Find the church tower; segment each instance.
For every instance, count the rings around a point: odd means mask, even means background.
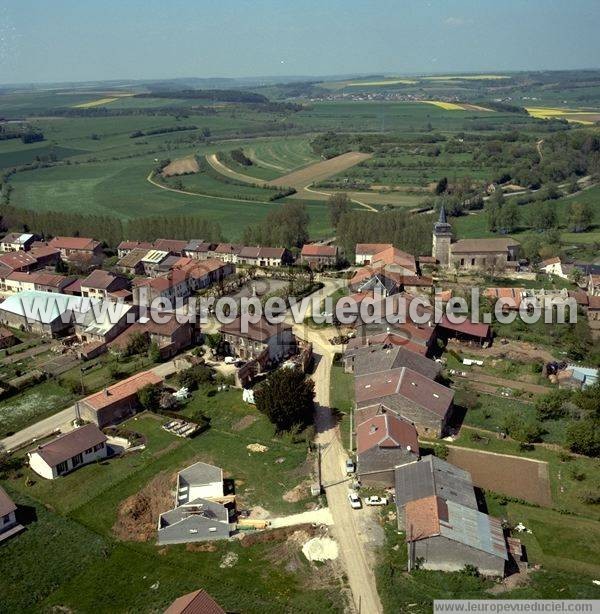
[[[450,263],[450,249],[452,237],[452,230],[451,226],[447,221],[445,209],[442,204],[440,211],[439,220],[434,224],[432,248],[432,255],[442,267],[448,267]]]

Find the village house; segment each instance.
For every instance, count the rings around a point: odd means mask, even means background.
[[[150,343],[155,343],[159,348],[161,359],[171,358],[200,340],[201,335],[199,327],[190,322],[178,322],[174,315],[170,314],[167,321],[154,321],[158,318],[144,316],[109,343],[112,352],[123,352],[134,335],[140,334],[147,338]],[[168,314],[159,314],[162,318]]]
[[[224,610],[218,604],[205,590],[201,589],[179,597],[165,610],[164,614],[226,614]]]
[[[237,259],[238,264],[262,267],[279,267],[290,264],[294,261],[291,254],[286,248],[260,247],[243,247],[238,254]]]
[[[13,294],[25,291],[32,290],[61,293],[73,282],[74,278],[56,274],[38,271],[29,272],[14,271],[4,278],[0,278],[0,291]]]
[[[431,290],[432,284],[432,279],[420,280],[416,263],[414,256],[392,246],[388,246],[383,250],[372,255],[368,264],[357,270],[349,282],[350,288],[359,293],[372,293],[385,297],[401,292],[405,286],[412,288],[425,288]]]
[[[157,239],[153,244],[153,249],[160,251],[165,251],[177,256],[182,256],[185,248],[188,242],[183,240],[169,239]]]
[[[85,297],[100,299],[110,299],[112,294],[117,291],[129,288],[130,284],[129,280],[124,277],[110,273],[101,269],[94,269],[87,277],[81,281],[81,295]]]
[[[28,253],[36,259],[37,264],[35,268],[39,269],[43,268],[54,267],[61,261],[61,253],[59,249],[52,247],[40,242],[35,242],[32,246]]]
[[[121,241],[117,247],[117,254],[120,259],[122,259],[133,251],[138,249],[143,250],[147,252],[154,247],[150,242],[139,241]]]
[[[306,244],[302,247],[301,254],[301,263],[312,268],[319,269],[331,267],[335,267],[338,263],[338,247],[333,245],[311,244]]]
[[[516,270],[518,266],[519,242],[509,237],[478,239],[464,239],[452,242],[452,225],[448,223],[444,207],[441,207],[439,219],[434,225],[432,253],[441,267],[453,269],[457,271],[470,271],[485,270],[493,272],[502,272],[506,270]]]
[[[0,543],[22,531],[24,527],[18,523],[16,515],[17,510],[17,506],[2,487],[0,485]]]
[[[360,422],[362,415],[369,415],[371,406],[381,404],[414,424],[420,436],[427,437],[443,437],[446,433],[451,416],[454,391],[406,367],[397,369],[355,377],[356,424]]]
[[[217,244],[203,241],[203,240],[194,239],[188,242],[183,250],[182,254],[183,256],[197,260],[206,260],[210,258],[215,258],[215,249],[217,248]]]
[[[137,393],[145,386],[162,384],[163,379],[150,370],[134,375],[85,398],[78,403],[81,417],[95,424],[101,428],[117,423],[135,414],[140,407]]]
[[[151,305],[153,301],[160,299],[173,303],[178,299],[184,300],[189,297],[191,293],[186,272],[180,269],[175,269],[166,276],[135,280],[133,288],[133,305]]]
[[[28,233],[9,233],[0,240],[0,252],[5,252],[28,251],[31,247],[35,240],[35,235]]]
[[[563,266],[560,257],[555,257],[548,259],[542,261],[539,266],[540,271],[550,275],[555,275],[560,277],[564,279],[568,279],[568,273],[563,270]]]
[[[392,411],[388,411],[384,404],[373,409],[369,416],[365,411],[360,413],[360,423],[357,415],[356,438],[357,474],[362,484],[389,487],[394,487],[394,468],[418,460],[419,456],[419,449],[417,432],[413,424]]]
[[[58,236],[49,241],[48,246],[60,250],[61,258],[67,262],[81,263],[84,262],[90,265],[97,265],[101,263],[104,257],[101,244],[97,241],[90,238],[80,237],[72,237]]]
[[[22,251],[10,252],[4,253],[0,255],[0,276],[5,277],[15,271],[29,271],[38,268],[38,262],[34,255],[29,252],[27,252],[20,250]]]
[[[160,514],[158,522],[158,532],[157,541],[159,545],[176,544],[228,538],[234,529],[235,509],[235,496],[225,494],[222,468],[202,462],[197,462],[178,473],[174,509]]]
[[[130,312],[132,312],[133,306],[120,302],[115,302],[104,304],[100,301],[95,301],[85,313],[74,318],[74,331],[78,338],[84,343],[95,342],[106,343],[112,340],[116,337],[130,325]]]
[[[394,246],[392,244],[382,243],[357,243],[355,249],[355,265],[362,266],[369,265],[374,255]]]
[[[143,260],[150,250],[142,248],[137,248],[130,251],[119,259],[115,266],[115,268],[118,272],[132,276],[144,274],[144,265]]]
[[[226,243],[220,243],[216,247],[212,256],[222,261],[236,264],[238,262],[238,258],[239,254],[243,248],[243,245],[238,245]]]
[[[224,262],[217,259],[208,259],[200,261],[186,257],[181,257],[174,264],[173,269],[185,272],[187,277],[188,289],[192,292],[205,288],[220,281],[235,272],[235,268],[233,264]]]
[[[435,495],[407,502],[405,509],[405,527],[409,561],[409,569],[413,569],[418,565],[423,569],[456,572],[462,570],[467,565],[474,566],[483,576],[504,577],[505,565],[508,560],[507,547],[501,521],[482,512],[447,499]]]
[[[589,296],[600,296],[600,275],[594,274],[589,274],[587,288]]]
[[[242,332],[242,321],[240,317],[230,323],[222,325],[220,329],[223,339],[228,345],[230,353],[244,360],[258,359],[265,351],[267,362],[276,363],[296,352],[296,341],[291,326],[286,323],[272,324],[263,318],[257,323],[249,323],[247,332]]]
[[[87,424],[61,435],[47,443],[37,447],[28,453],[28,461],[31,468],[39,475],[47,479],[54,479],[72,471],[78,467],[106,457],[108,453],[106,444],[107,438],[95,424]]]

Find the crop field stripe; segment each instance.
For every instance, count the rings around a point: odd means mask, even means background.
[[[181,190],[160,184],[154,180],[153,175],[154,171],[151,171],[146,180],[154,186],[164,190],[190,196],[199,197],[232,202],[244,202],[258,204],[273,205],[273,202],[269,201],[263,201],[247,199],[238,199],[230,197],[218,196],[196,192],[192,192],[184,190]]]
[[[239,181],[255,185],[262,180],[260,179],[234,171],[218,160],[216,154],[207,154],[205,157],[208,163],[214,170],[223,175]],[[265,180],[264,183],[268,183]]]
[[[73,106],[73,108],[90,108],[103,105],[108,104],[117,100],[118,100],[118,97],[113,97],[109,98],[102,98],[97,100],[79,104]]]

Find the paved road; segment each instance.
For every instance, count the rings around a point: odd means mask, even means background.
[[[340,547],[341,561],[345,569],[353,596],[356,609],[361,614],[376,614],[383,611],[377,592],[374,573],[368,561],[365,547],[360,538],[356,512],[350,506],[347,499],[348,487],[344,469],[344,463],[347,456],[340,439],[340,435],[329,405],[329,392],[332,352],[330,348],[318,347],[316,352],[321,352],[314,376],[317,407],[317,432],[316,441],[322,446],[321,464],[322,476],[329,509],[333,518],[332,532]]]
[[[72,428],[71,422],[75,419],[76,415],[75,410],[75,404],[49,417],[19,431],[13,435],[0,440],[0,449],[11,450],[33,440],[42,438],[58,430],[65,431]],[[161,377],[165,377],[182,369],[190,365],[188,362],[179,358],[158,365],[152,368],[155,373]]]

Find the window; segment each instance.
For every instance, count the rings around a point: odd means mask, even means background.
[[[464,266],[465,262],[464,258],[461,258],[460,262],[461,266]]]
[[[94,446],[93,450],[96,451],[100,450],[104,448],[104,444],[103,442]]]
[[[83,463],[83,458],[81,453],[76,455],[71,459],[73,467],[75,467]]]
[[[474,266],[475,266],[475,258],[472,258],[471,261],[471,265]]]
[[[68,469],[68,462],[66,461],[59,463],[56,468],[57,469],[57,473],[60,474],[66,472]]]
[[[90,448],[86,450],[85,450],[84,454],[88,455],[88,454],[92,453],[93,449],[94,448]]]

